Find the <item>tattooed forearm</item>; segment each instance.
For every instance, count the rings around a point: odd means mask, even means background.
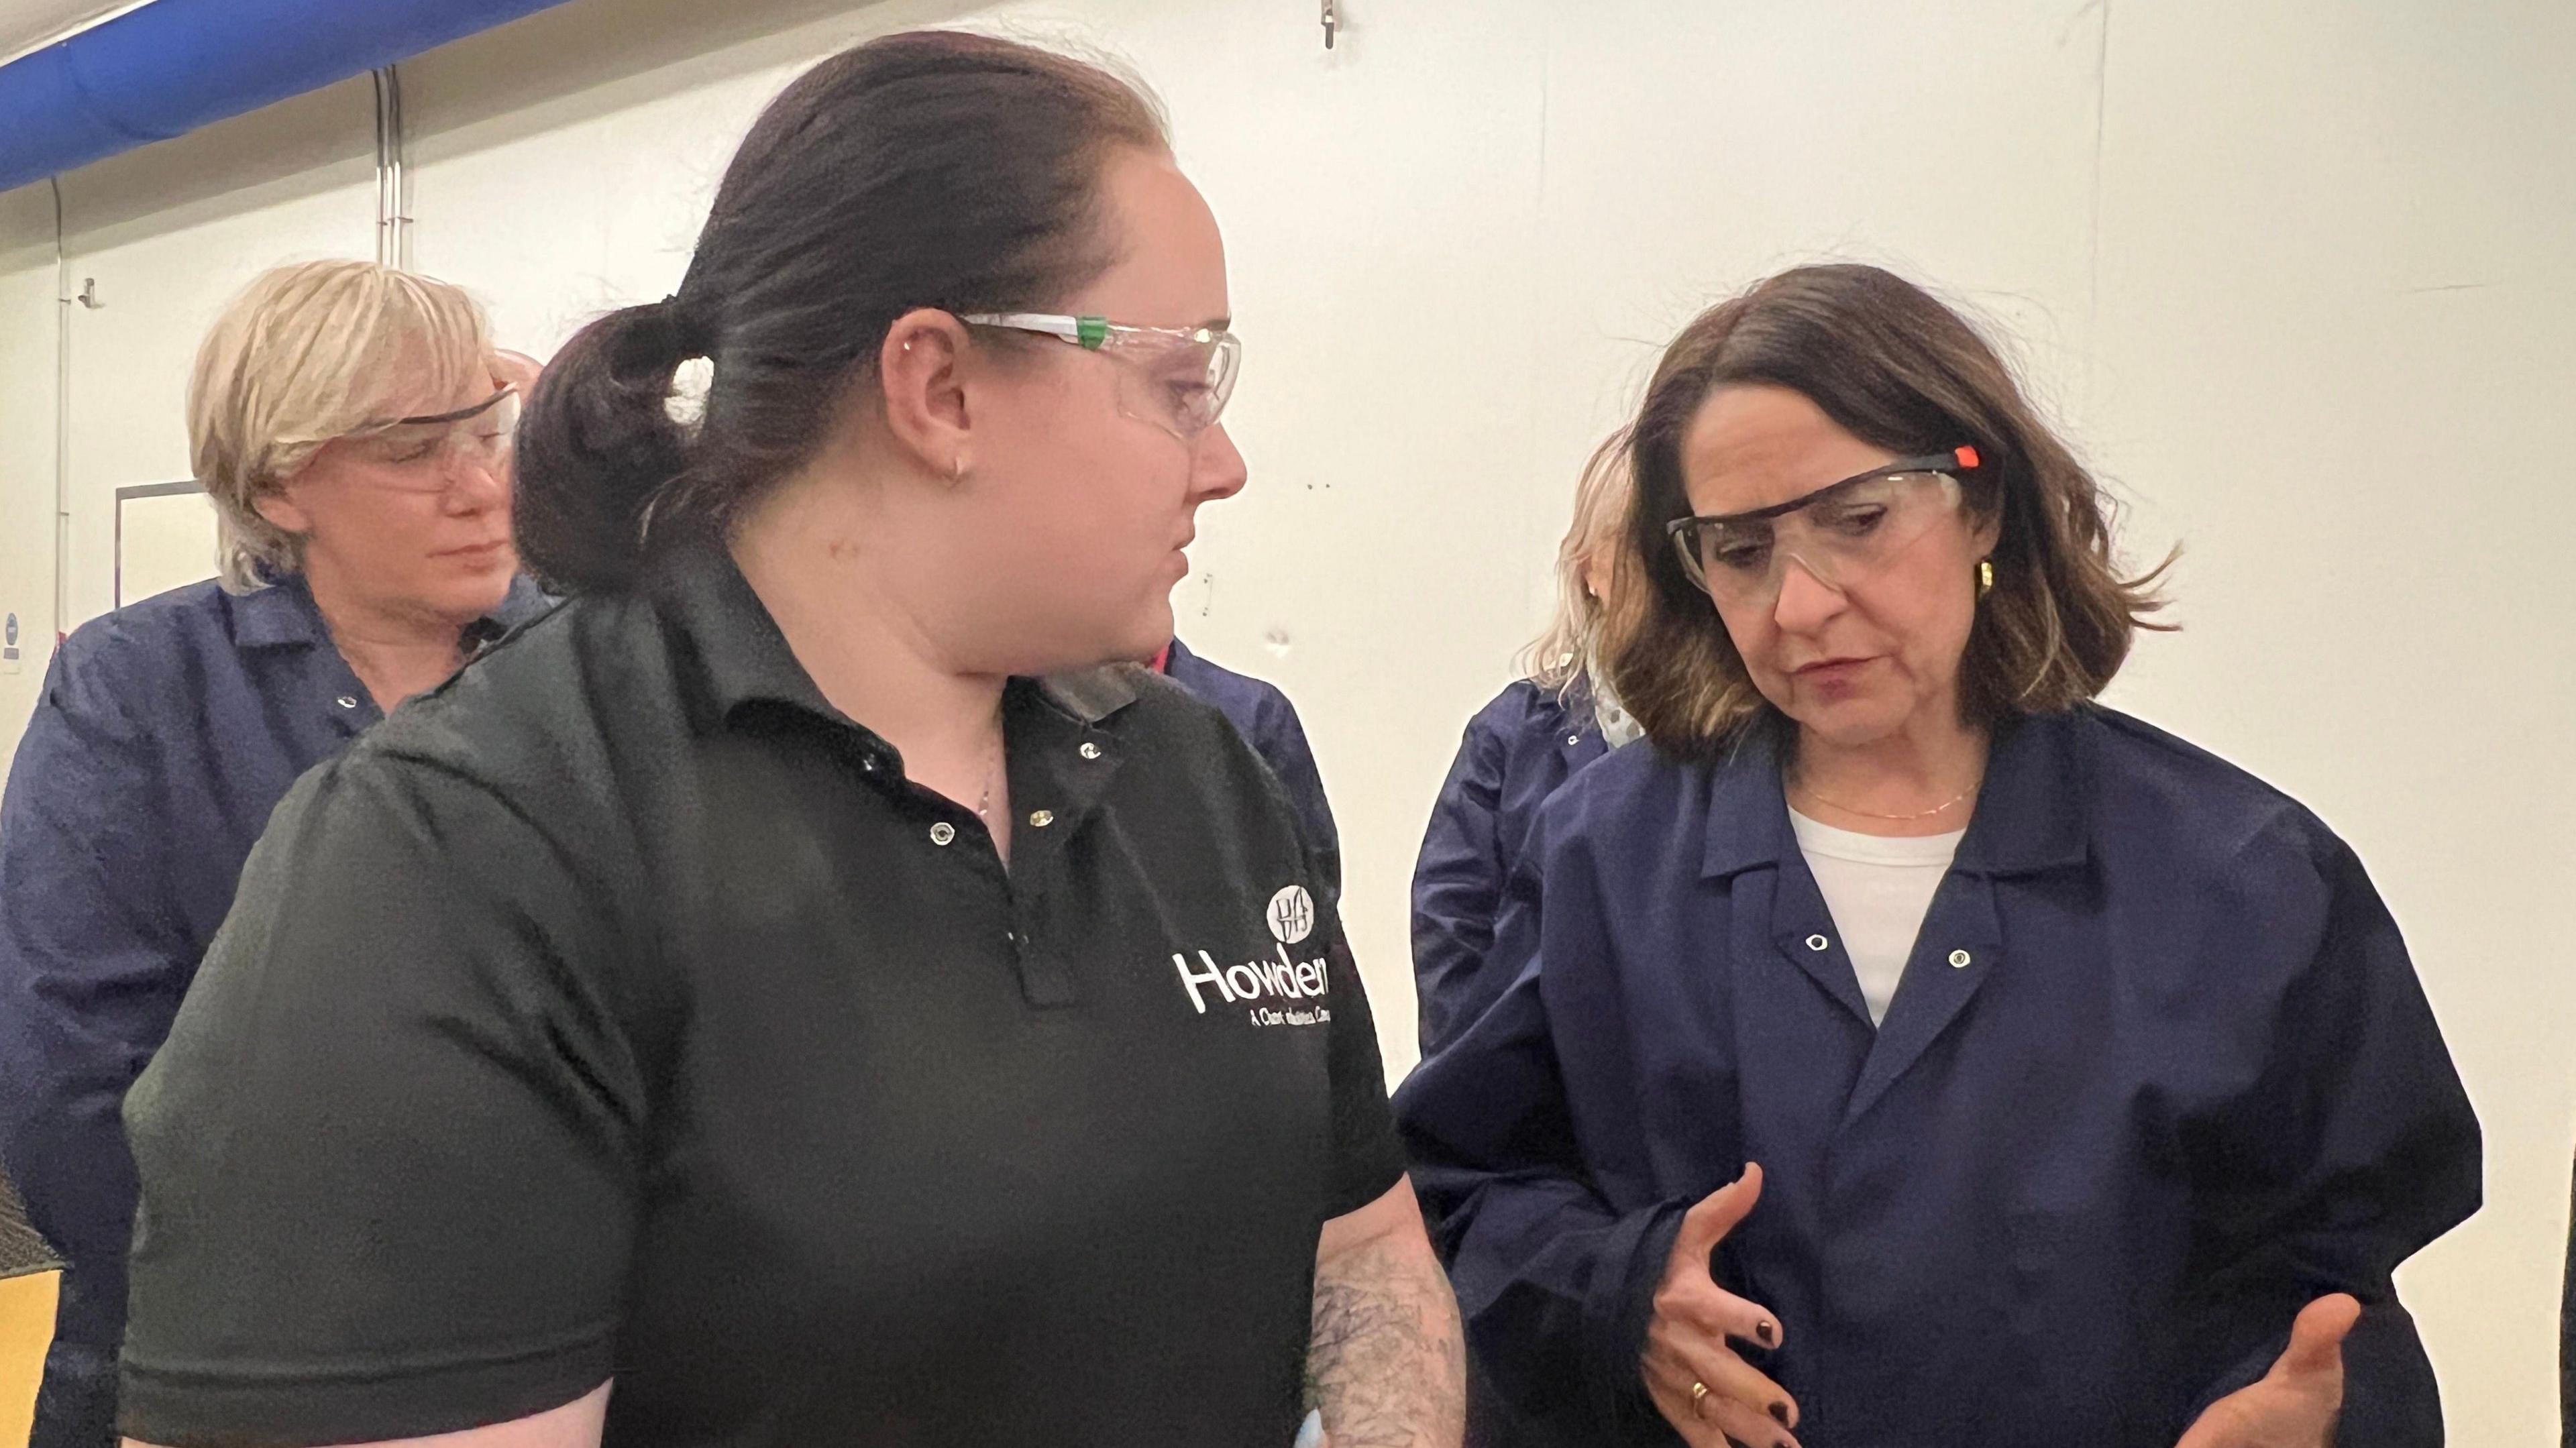
[[[1331,1448],[1456,1448],[1463,1434],[1464,1361],[1461,1326],[1452,1292],[1440,1267],[1417,1235],[1412,1241],[1374,1241],[1318,1265],[1307,1376],[1310,1403],[1321,1410]]]

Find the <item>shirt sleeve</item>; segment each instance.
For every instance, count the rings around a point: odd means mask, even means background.
[[[1332,1193],[1326,1217],[1337,1217],[1365,1207],[1392,1189],[1405,1174],[1406,1164],[1389,1105],[1383,1064],[1370,1003],[1333,901],[1318,906],[1327,915],[1331,944],[1328,953],[1330,1020],[1328,1041],[1334,1159]]]
[[[43,1410],[49,1429],[90,1440],[107,1436],[113,1409],[113,1359],[124,1321],[125,1263],[136,1190],[118,1105],[169,1029],[198,953],[164,889],[173,842],[152,738],[125,705],[130,688],[96,624],[58,652],[15,758],[0,819],[0,1051],[0,1161],[26,1201],[30,1223],[67,1259]]]
[[[1342,885],[1338,831],[1312,749],[1295,708],[1285,695],[1273,689],[1265,700],[1260,738],[1254,742],[1259,753],[1285,786],[1299,816],[1308,848],[1331,896],[1338,901]]]
[[[1490,1386],[1523,1418],[1558,1425],[1576,1442],[1660,1421],[1644,1390],[1640,1365],[1654,1296],[1690,1200],[1670,1200],[1623,1211],[1602,1197],[1587,1169],[1557,1055],[1545,991],[1544,961],[1550,947],[1597,950],[1604,938],[1598,894],[1580,866],[1545,865],[1546,845],[1534,839],[1482,970],[1500,973],[1499,996],[1405,1082],[1394,1100],[1415,1183],[1451,1276],[1471,1350]]]
[[[120,1423],[127,1435],[176,1448],[215,1443],[318,1444],[425,1436],[515,1419],[570,1402],[606,1380],[635,1222],[645,1072],[626,1034],[610,962],[624,959],[611,893],[566,848],[580,822],[537,824],[474,781],[364,746],[304,779],[277,811],[164,1049],[132,1093],[125,1112],[142,1184]]]
[[[2289,1323],[2308,1302],[2335,1291],[2352,1294],[2366,1309],[2345,1345],[2346,1397],[2337,1440],[2344,1448],[2437,1448],[2443,1439],[2437,1383],[2411,1318],[2397,1300],[2392,1273],[2401,1262],[2476,1210],[2481,1196],[2480,1130],[2393,919],[2350,848],[2329,836],[2251,852],[2238,861],[2233,891],[2252,918],[2229,918],[2228,933],[2307,942],[2304,960],[2273,1011],[2272,1042],[2258,1082],[2223,1118],[2198,1125],[2188,1139],[2204,1260],[2174,1336],[2209,1346],[2192,1415],[2263,1376],[2287,1344]]]
[[[1491,980],[1484,971],[1504,893],[1506,867],[1497,836],[1497,815],[1507,752],[1506,732],[1482,714],[1469,727],[1435,803],[1419,853],[1412,883],[1411,939],[1417,990],[1418,1036],[1424,1056],[1435,1054],[1471,1022],[1504,982]]]

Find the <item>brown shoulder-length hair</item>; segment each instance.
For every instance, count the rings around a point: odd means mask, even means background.
[[[1992,591],[1980,601],[1961,666],[1962,708],[1980,724],[2065,709],[2099,694],[2122,664],[2135,634],[2163,604],[2157,588],[2173,558],[2139,576],[2125,576],[2113,556],[2110,499],[2022,395],[2006,364],[1969,323],[1924,290],[1878,267],[1836,263],[1803,267],[1776,275],[1701,314],[1670,344],[1653,377],[1630,436],[1634,486],[1625,546],[1645,583],[1604,622],[1603,663],[1622,702],[1659,747],[1688,757],[1713,755],[1773,711],[1754,686],[1709,597],[1688,580],[1666,529],[1690,512],[1680,459],[1683,436],[1712,391],[1731,384],[1772,385],[1799,392],[1853,436],[1901,455],[1942,453],[1964,444],[1976,448],[1981,466],[1960,476],[1966,508],[1979,525],[2000,518]]]

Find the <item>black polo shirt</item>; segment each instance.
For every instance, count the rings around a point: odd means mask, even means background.
[[[1005,703],[1015,849],[1007,872],[975,814],[908,782],[891,747],[826,704],[730,561],[703,554],[636,595],[578,601],[526,629],[301,782],[277,811],[169,1040],[126,1106],[142,1183],[121,1427],[147,1442],[320,1444],[434,1434],[562,1405],[613,1375],[608,1444],[1287,1444],[1297,1429],[1318,1226],[1385,1193],[1401,1175],[1366,998],[1286,794],[1221,715],[1138,668],[1011,684]]]

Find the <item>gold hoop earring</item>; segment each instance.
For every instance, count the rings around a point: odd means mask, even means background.
[[[1994,585],[1994,569],[1990,560],[1981,560],[1978,566],[1978,597],[1982,599],[1992,592]]]

